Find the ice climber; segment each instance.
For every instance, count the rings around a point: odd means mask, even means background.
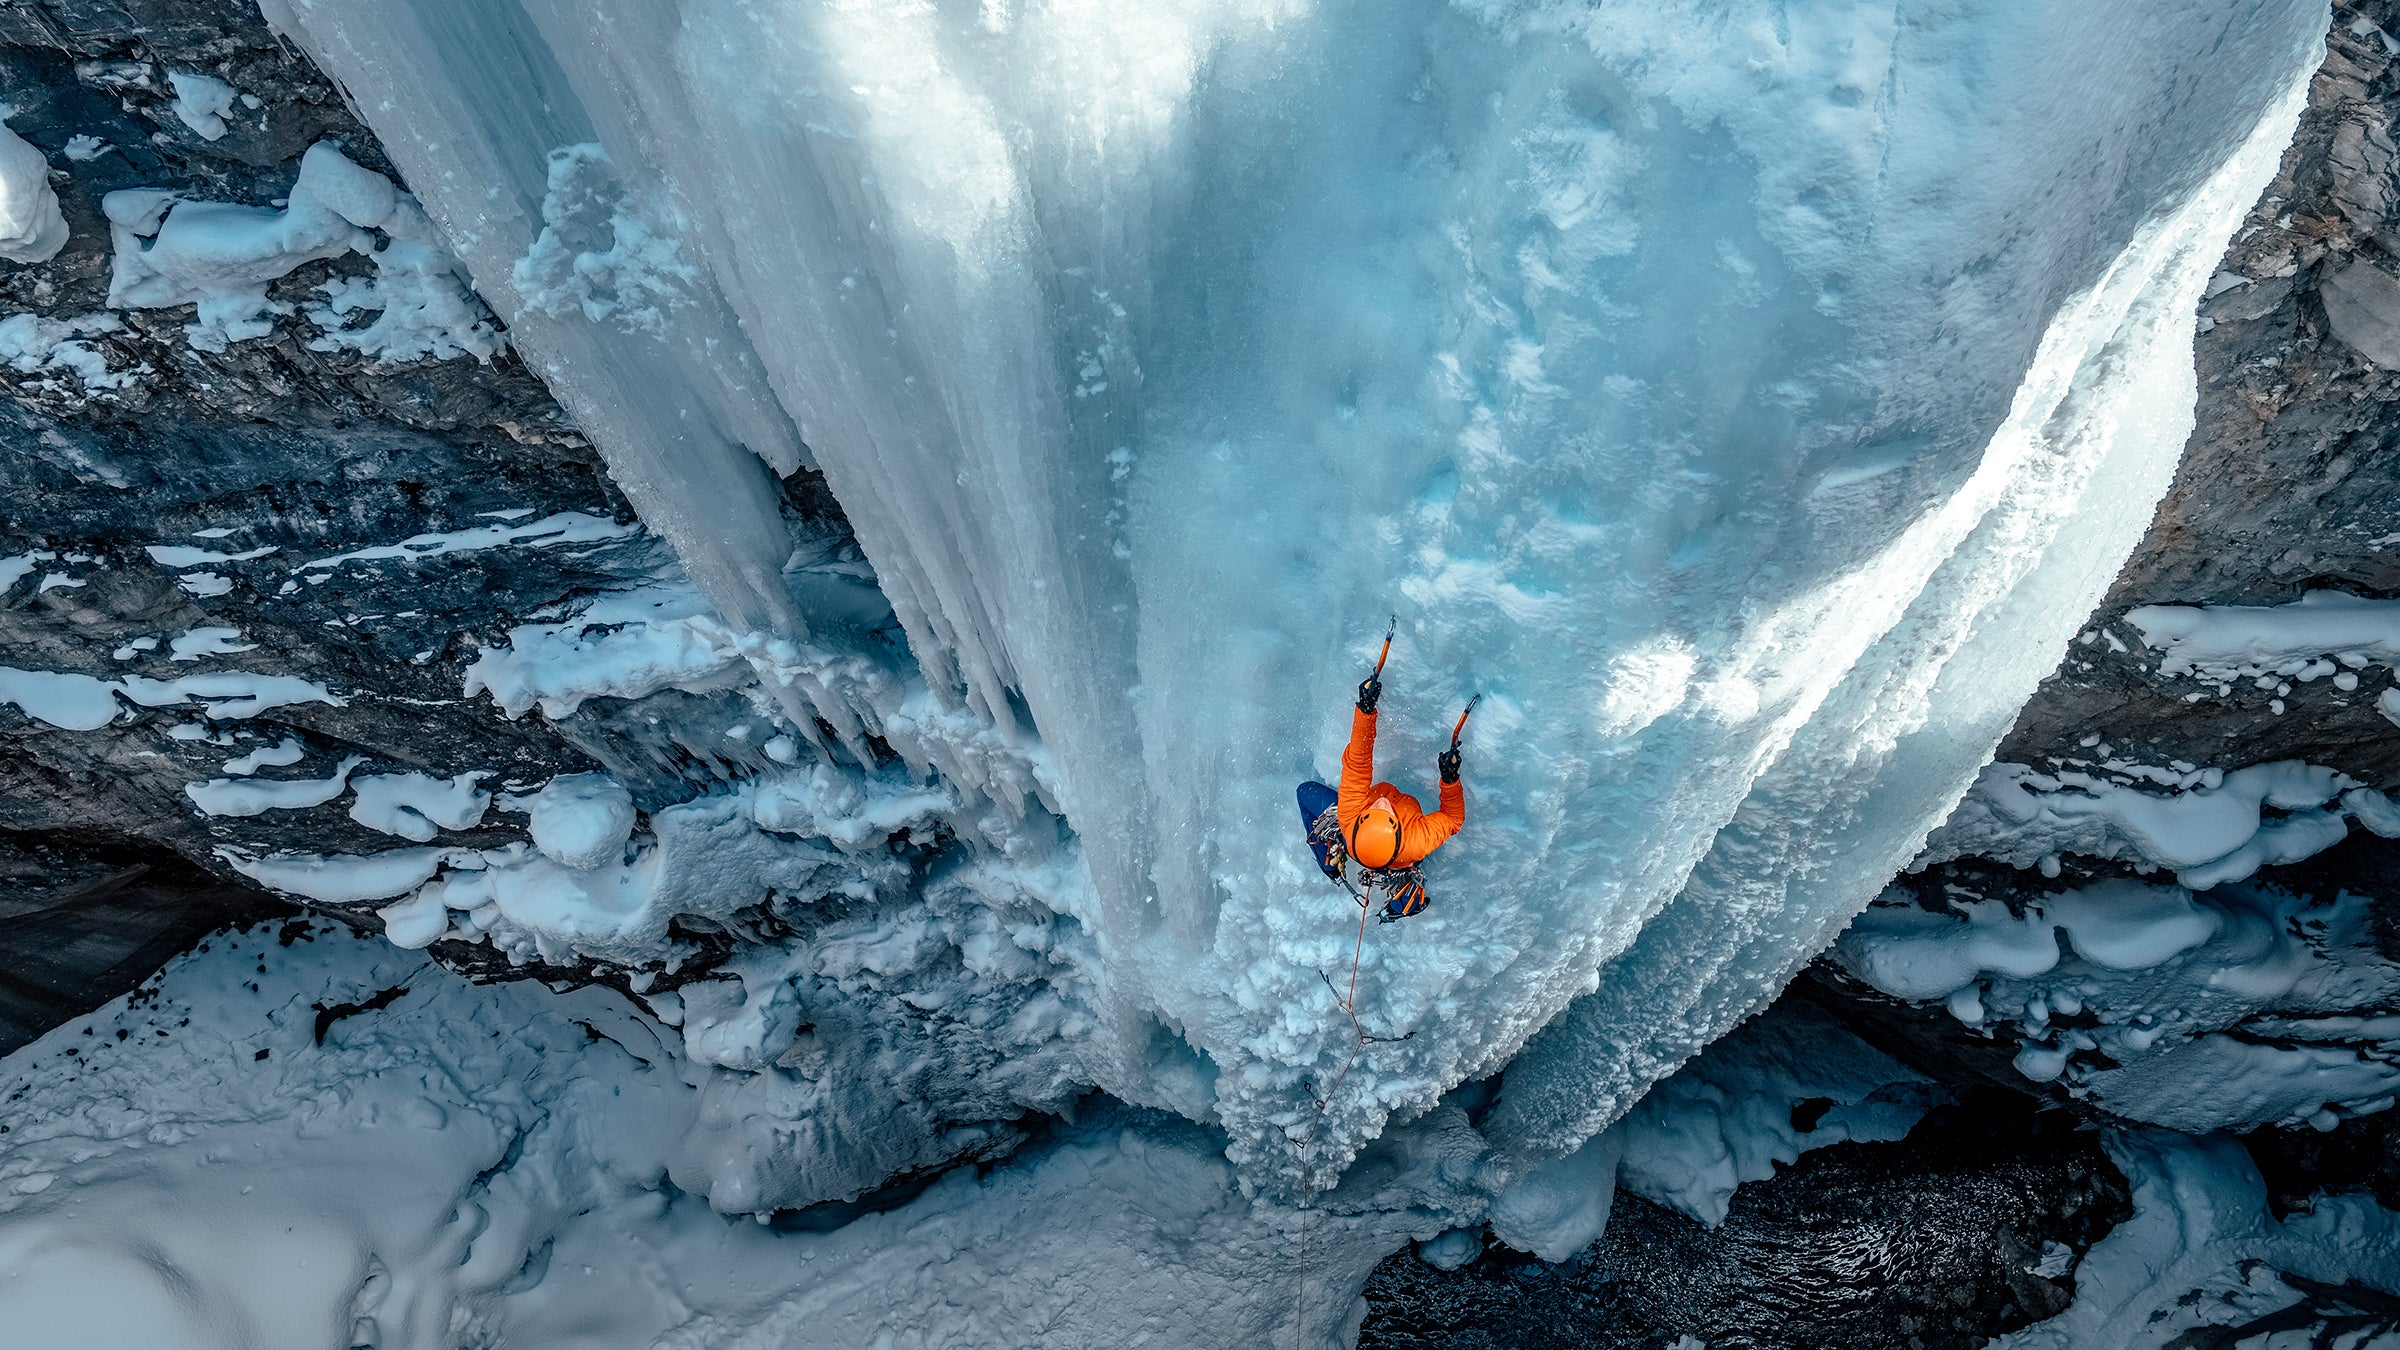
[[[1389,896],[1380,919],[1390,923],[1424,909],[1429,898],[1417,866],[1465,824],[1458,738],[1467,718],[1462,714],[1449,749],[1438,756],[1441,810],[1428,815],[1415,797],[1374,778],[1374,745],[1381,688],[1379,672],[1360,683],[1338,793],[1319,782],[1305,782],[1298,787],[1298,801],[1318,864],[1330,878],[1350,889],[1362,907],[1371,904],[1371,889],[1381,889]],[[1359,867],[1361,884],[1354,887],[1345,875],[1345,859]]]

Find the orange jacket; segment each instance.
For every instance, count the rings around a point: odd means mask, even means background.
[[[1357,817],[1376,803],[1387,798],[1400,826],[1401,848],[1391,867],[1409,866],[1424,859],[1464,825],[1463,786],[1457,782],[1442,783],[1440,789],[1441,811],[1426,815],[1417,799],[1386,782],[1374,782],[1373,750],[1376,731],[1376,714],[1354,711],[1353,727],[1345,752],[1337,802],[1337,818],[1346,840]]]

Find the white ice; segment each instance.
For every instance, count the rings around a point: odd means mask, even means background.
[[[1952,913],[1929,912],[1896,893],[1860,916],[1833,948],[1832,956],[1847,972],[1888,995],[1922,1004],[1941,1000],[1962,1023],[2017,1042],[2016,1068],[2030,1080],[2062,1082],[2071,1093],[2124,1118],[2195,1132],[2305,1122],[2327,1127],[2344,1117],[2389,1109],[2400,1086],[2400,1067],[2380,1043],[2400,1029],[2345,1014],[2400,998],[2400,968],[2376,953],[2366,899],[2346,892],[2324,905],[2270,886],[2227,884],[2199,896],[2180,886],[2112,880],[2028,901],[2020,915],[1998,900],[1955,900]]]
[[[165,681],[135,675],[109,680],[77,673],[32,671],[0,666],[0,702],[13,703],[32,718],[69,730],[88,731],[107,725],[118,711],[117,696],[144,707],[176,706],[198,701],[211,719],[245,719],[273,707],[313,701],[341,706],[344,701],[319,684],[292,676],[226,672],[187,676]]]
[[[85,339],[101,334],[122,332],[125,324],[113,315],[104,312],[64,318],[19,313],[0,321],[0,362],[20,375],[37,375],[52,372],[74,375],[85,392],[104,392],[124,389],[149,370],[146,363],[123,369],[114,368]],[[60,387],[55,378],[39,382],[46,389],[56,391]]]
[[[440,248],[419,207],[386,179],[348,159],[332,141],[321,141],[305,151],[284,209],[187,200],[167,189],[125,188],[104,196],[114,252],[108,303],[113,308],[197,307],[186,337],[198,350],[224,351],[228,344],[268,336],[276,316],[292,312],[291,303],[268,298],[268,286],[306,263],[353,253],[370,256],[378,270],[372,283],[340,278],[310,315],[327,332],[312,345],[324,350],[350,346],[387,361],[497,353],[501,341],[455,262]],[[343,327],[355,313],[381,310],[381,318],[362,329]]]
[[[527,356],[576,418],[800,732],[878,730],[914,768],[939,767],[984,868],[1082,872],[1066,896],[1096,953],[1095,1083],[1135,1103],[1203,1103],[1253,1184],[1329,1178],[1382,1130],[1509,1061],[1580,994],[1592,996],[1512,1071],[1490,1125],[1516,1167],[1567,1154],[1767,997],[1919,850],[2138,538],[2191,424],[2191,312],[2229,236],[2276,166],[2316,63],[2323,13],[2301,2],[2001,5],[1268,3],[873,7],[435,0],[337,7],[268,0],[263,9],[346,87]],[[1469,827],[1433,864],[1434,908],[1367,948],[1360,1006],[1380,1034],[1319,1122],[1309,1096],[1353,1049],[1320,975],[1348,956],[1348,908],[1301,857],[1291,785],[1329,772],[1379,617],[1402,611],[1382,759],[1403,783],[1428,781],[1438,732],[1471,689],[1489,696],[1468,738]],[[783,582],[790,546],[771,477],[812,455],[844,508],[911,650],[908,664],[829,644]],[[544,932],[587,926],[609,950],[641,931],[542,879]],[[548,302],[564,252],[595,257],[626,310]],[[618,265],[673,235],[672,297]]]
[[[2383,1342],[2358,1333],[2305,1325],[2277,1336],[2268,1328],[2237,1339],[2229,1330],[2302,1302],[2305,1294],[2282,1275],[2338,1286],[2354,1282],[2386,1294],[2400,1294],[2400,1217],[2364,1195],[2318,1196],[2310,1210],[2280,1220],[2268,1214],[2265,1184],[2241,1143],[2225,1135],[2194,1139],[2158,1131],[2113,1132],[2105,1138],[2110,1157],[2132,1182],[2135,1213],[2092,1247],[2075,1271],[2076,1301],[2065,1313],[1990,1343],[1994,1350],[2158,1350],[2169,1345],[2224,1344],[2279,1350],[2322,1344],[2369,1350]]]
[[[69,235],[56,195],[48,181],[48,165],[43,153],[0,122],[0,257],[23,265],[50,261],[64,247]]]
[[[2313,856],[2345,838],[2352,818],[2383,836],[2400,836],[2400,811],[2384,794],[2334,770],[2293,760],[2233,769],[2197,771],[2183,791],[2151,792],[2100,775],[2068,770],[2046,775],[2021,764],[1997,763],[1987,766],[1952,816],[1933,832],[1915,866],[1973,855],[2056,874],[2059,855],[2071,853],[2173,870],[2182,884],[2197,890],[2250,877],[2262,866],[2290,864]]]
[[[554,996],[535,981],[476,985],[392,946],[322,923],[294,942],[275,927],[213,938],[144,988],[0,1060],[0,1323],[15,1343],[107,1350],[192,1346],[453,1350],[462,1344],[727,1350],[883,1345],[968,1350],[997,1346],[1290,1345],[1335,1344],[1363,1311],[1354,1294],[1383,1252],[1479,1218],[1479,1203],[1444,1178],[1471,1174],[1479,1145],[1454,1109],[1397,1132],[1381,1146],[1376,1181],[1340,1191],[1310,1217],[1244,1200],[1213,1136],[1183,1122],[1102,1105],[1049,1131],[1006,1167],[957,1169],[918,1194],[770,1225],[717,1214],[700,1198],[745,1121],[713,1106],[719,1072],[683,1064],[673,1029],[605,988]]]
[[[293,810],[320,806],[340,796],[349,787],[349,774],[362,760],[356,756],[344,758],[327,779],[270,780],[251,777],[223,778],[185,785],[185,792],[205,815],[225,817],[250,817],[272,810]]]
[[[232,113],[240,92],[224,81],[204,74],[187,72],[169,72],[168,79],[176,95],[170,106],[180,122],[204,139],[212,141],[220,139],[228,132],[226,117]]]

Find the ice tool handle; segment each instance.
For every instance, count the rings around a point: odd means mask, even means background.
[[[1457,750],[1465,726],[1481,699],[1481,694],[1477,693],[1471,697],[1456,723],[1450,745],[1452,750]]]
[[[1397,618],[1395,613],[1390,618],[1380,653],[1371,678],[1378,678],[1388,658],[1389,652],[1396,632]]]

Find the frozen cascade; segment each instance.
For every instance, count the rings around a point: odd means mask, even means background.
[[[1290,785],[1332,771],[1366,640],[1387,608],[1403,612],[1382,757],[1399,781],[1430,780],[1436,730],[1472,688],[1490,695],[1470,740],[1468,832],[1436,861],[1430,912],[1373,938],[1359,989],[1372,1030],[1416,1037],[1371,1048],[1328,1113],[1312,1161],[1326,1171],[1464,1078],[1492,1073],[1583,995],[1512,1073],[1490,1127],[1520,1161],[1564,1153],[1772,992],[1866,903],[1946,813],[2134,541],[2191,425],[2190,316],[2202,284],[2289,135],[2320,45],[2322,10],[2290,0],[2114,6],[1693,0],[1639,7],[1419,0],[771,5],[719,0],[261,0],[267,15],[336,74],[511,330],[730,625],[804,645],[808,620],[773,583],[788,551],[762,467],[821,466],[909,637],[929,697],[1035,758],[1088,866],[1109,1091],[1217,1118],[1252,1183],[1297,1177],[1309,1095],[1351,1049],[1318,971],[1348,954],[1350,914],[1300,855]],[[826,682],[806,692],[819,710],[891,724],[893,682],[872,698]]]

